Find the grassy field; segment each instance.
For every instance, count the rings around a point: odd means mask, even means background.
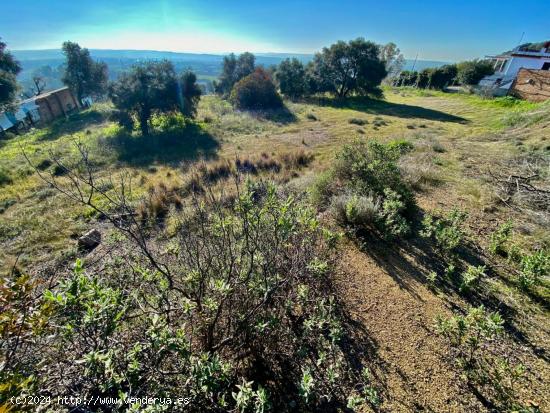
[[[53,157],[70,166],[79,158],[75,141],[87,146],[94,167],[107,192],[114,191],[122,176],[132,181],[131,199],[138,199],[162,188],[183,197],[198,170],[217,171],[225,164],[248,160],[258,165],[282,165],[262,168],[261,176],[291,185],[297,192],[306,193],[318,175],[329,167],[337,151],[348,142],[369,139],[385,142],[402,138],[412,143],[414,150],[401,161],[401,166],[417,195],[418,205],[423,212],[436,213],[458,208],[469,213],[464,222],[471,251],[490,269],[482,296],[467,296],[431,286],[426,275],[439,267],[420,240],[390,246],[378,240],[365,247],[351,240],[343,241],[338,285],[354,320],[370,332],[376,344],[371,350],[383,388],[382,411],[493,411],[490,403],[466,385],[464,379],[447,358],[447,344],[433,333],[433,317],[482,303],[506,314],[509,338],[506,343],[527,368],[526,378],[521,381],[519,393],[522,401],[530,400],[543,411],[550,408],[548,352],[550,348],[549,295],[547,281],[526,295],[519,289],[508,261],[488,254],[491,234],[506,220],[514,221],[513,244],[526,250],[550,247],[549,212],[510,207],[500,198],[492,176],[527,172],[525,168],[537,167],[536,183],[544,185],[549,180],[550,132],[550,106],[505,98],[488,100],[472,95],[403,89],[385,90],[385,100],[316,98],[306,102],[286,102],[286,111],[253,114],[234,111],[230,104],[214,96],[203,96],[195,123],[166,128],[160,118],[153,124],[154,133],[149,137],[127,134],[107,120],[110,107],[103,103],[45,128],[0,141],[0,261],[4,270],[14,264],[33,274],[48,274],[80,257],[75,240],[89,228],[98,228],[107,235],[110,230],[91,209],[71,202],[37,176],[35,168],[64,182],[64,170],[50,161]]]
[[[46,160],[53,152],[64,160],[76,155],[75,141],[82,142],[87,146],[103,177],[127,173],[136,177],[135,193],[140,193],[152,182],[165,179],[167,172],[184,169],[198,159],[232,159],[236,157],[304,150],[315,155],[314,170],[323,169],[339,147],[359,137],[385,140],[399,138],[426,141],[434,145],[450,146],[453,150],[437,153],[432,160],[440,164],[434,166],[440,179],[456,182],[460,191],[478,206],[486,201],[481,191],[463,173],[473,159],[461,160],[464,154],[483,156],[520,153],[531,150],[544,150],[549,146],[547,129],[540,129],[541,133],[525,139],[511,137],[500,140],[498,135],[508,127],[522,122],[522,116],[537,107],[525,102],[509,104],[505,101],[484,100],[474,96],[447,94],[404,89],[396,92],[388,90],[384,101],[349,100],[341,102],[325,99],[304,103],[287,103],[288,113],[256,115],[235,112],[228,103],[213,96],[203,98],[200,105],[197,124],[184,131],[166,133],[148,138],[131,137],[120,138],[116,125],[106,122],[108,107],[99,105],[66,121],[62,120],[51,126],[0,142],[0,154],[5,181],[0,190],[1,223],[0,228],[0,254],[3,262],[10,262],[17,256],[21,264],[51,261],[52,256],[71,251],[66,242],[90,225],[90,218],[81,207],[67,205],[62,196],[46,186],[35,174],[23,155],[23,150],[34,164],[47,171],[53,170]]]

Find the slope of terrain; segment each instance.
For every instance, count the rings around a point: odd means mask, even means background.
[[[39,179],[23,154],[38,168],[63,178],[63,172],[48,160],[53,156],[69,163],[77,154],[74,141],[85,143],[99,175],[114,187],[121,176],[132,177],[134,198],[142,197],[161,184],[173,189],[185,186],[199,159],[212,169],[226,161],[272,159],[285,165],[285,160],[302,152],[315,157],[307,167],[292,167],[268,176],[305,193],[320,172],[326,169],[341,146],[354,140],[371,138],[384,142],[395,139],[407,139],[416,148],[401,166],[415,185],[420,210],[428,214],[457,208],[468,212],[465,224],[467,251],[460,263],[484,263],[489,269],[479,294],[462,294],[450,285],[432,286],[426,276],[433,271],[441,271],[442,262],[431,244],[418,238],[395,242],[349,234],[339,247],[337,287],[362,344],[362,357],[374,365],[382,400],[382,412],[479,412],[498,411],[479,389],[472,388],[454,362],[449,344],[435,332],[434,319],[439,315],[448,316],[480,304],[505,315],[507,336],[503,346],[526,366],[526,373],[520,382],[518,396],[522,403],[548,409],[550,331],[547,283],[527,296],[517,286],[511,265],[488,252],[489,235],[501,224],[510,218],[515,224],[514,242],[526,248],[541,246],[548,248],[550,241],[548,211],[533,211],[502,202],[494,177],[521,173],[526,164],[539,166],[542,185],[548,180],[550,140],[550,106],[503,100],[484,100],[473,96],[400,89],[385,91],[385,101],[352,99],[342,102],[322,98],[300,103],[287,102],[286,112],[254,114],[235,112],[228,103],[210,95],[202,98],[196,124],[181,131],[159,132],[147,138],[121,136],[118,128],[107,120],[109,105],[100,105],[46,128],[0,141],[1,174],[5,177],[0,191],[0,260],[5,270],[15,263],[36,276],[50,274],[74,261],[81,254],[76,248],[76,238],[90,228],[99,228],[106,238],[111,229],[87,208],[73,204]]]

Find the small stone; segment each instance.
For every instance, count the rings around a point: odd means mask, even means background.
[[[79,249],[88,250],[92,250],[100,244],[101,240],[101,233],[96,229],[92,229],[81,236],[78,240],[78,245]]]

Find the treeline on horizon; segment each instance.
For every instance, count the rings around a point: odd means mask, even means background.
[[[442,89],[453,84],[476,85],[482,77],[493,72],[489,62],[482,60],[475,60],[426,69],[414,72],[403,70],[406,61],[395,44],[378,45],[367,41],[361,42],[357,39],[347,43],[340,41],[315,54],[312,60],[307,63],[294,57],[284,59],[278,64],[265,64],[263,58],[259,58],[248,52],[241,55],[254,61],[254,66],[261,66],[276,83],[282,94],[292,98],[298,98],[305,95],[323,92],[332,92],[332,86],[323,77],[322,63],[331,60],[346,59],[346,44],[350,49],[349,58],[354,53],[363,53],[369,56],[371,66],[368,68],[370,80],[362,88],[371,89],[368,94],[375,96],[381,94],[375,90],[377,81],[382,72],[376,73],[380,68],[383,61],[386,72],[382,79],[386,83],[396,86],[412,86],[422,88]],[[67,54],[64,47],[72,42],[66,42],[62,48],[66,60],[64,64],[55,67],[44,65],[34,69],[30,78],[18,79],[17,95],[22,98],[28,98],[47,90],[55,89],[68,84],[64,79],[67,71]],[[197,75],[199,86],[203,93],[219,92],[227,86],[227,75],[228,65],[239,59],[232,54],[223,58],[221,74],[216,82],[211,74],[202,79]],[[113,59],[102,59],[98,63],[106,66],[106,82],[115,81],[125,73],[131,71],[133,67],[145,62],[135,62]],[[190,71],[183,62],[173,61],[172,64],[177,72]],[[205,69],[207,73],[219,73],[213,62]],[[342,98],[349,93],[346,86],[335,93]],[[17,74],[21,73],[23,65],[19,64]],[[88,56],[92,59],[88,49],[82,49]],[[374,55],[382,62],[375,62]],[[203,72],[202,67],[194,73]],[[356,89],[354,84],[350,89]],[[224,89],[222,95],[228,92]],[[11,59],[16,61],[12,54]],[[351,79],[351,84],[356,81]],[[352,94],[358,91],[352,90]],[[260,60],[260,64],[255,64]]]

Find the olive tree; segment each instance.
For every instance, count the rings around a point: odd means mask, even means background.
[[[173,64],[165,60],[158,62],[151,61],[134,66],[130,72],[122,75],[119,80],[110,86],[109,95],[116,108],[138,118],[142,135],[149,135],[149,121],[154,112],[164,112],[180,110],[185,116],[193,116],[201,93],[196,81],[196,76],[190,72],[185,73],[178,79]]]
[[[16,77],[22,69],[18,61],[14,59],[13,55],[6,50],[6,44],[0,40],[0,110],[4,106],[6,106],[13,102],[16,96],[17,88],[18,90]]]
[[[358,38],[349,42],[339,41],[328,47],[323,48],[321,52],[316,54],[313,61],[313,69],[319,91],[332,93],[341,99],[354,93],[362,95],[381,95],[380,84],[387,74],[385,63],[381,58],[380,46],[363,38]]]
[[[89,50],[73,42],[63,42],[62,49],[66,57],[65,71],[62,78],[63,83],[76,93],[79,102],[88,95],[103,95],[107,89],[108,73],[107,65],[103,62],[96,62],[91,58]]]
[[[298,98],[303,96],[307,91],[307,86],[306,71],[303,64],[298,59],[294,58],[291,59],[287,58],[280,63],[275,73],[275,77],[279,85],[279,88],[282,94],[291,98]]]
[[[230,94],[235,83],[254,72],[255,68],[255,56],[249,52],[245,52],[237,57],[232,53],[224,57],[222,65],[222,72],[218,80],[215,85],[215,92],[225,96]]]

